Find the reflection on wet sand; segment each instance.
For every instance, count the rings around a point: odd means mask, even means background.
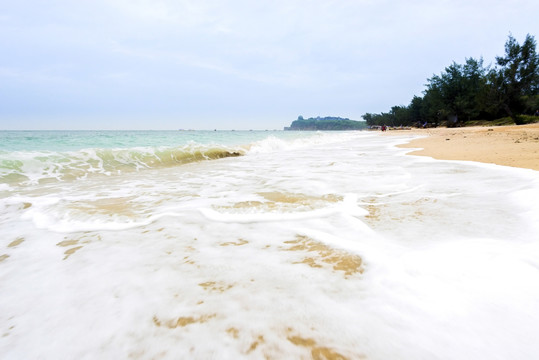
[[[237,242],[229,242],[221,243],[220,246],[241,246],[249,243],[248,241],[240,238]]]
[[[239,330],[233,327],[226,329],[226,332],[235,339],[238,339],[239,337]]]
[[[65,251],[64,254],[66,255],[63,259],[63,260],[67,260],[66,259],[77,251],[81,249],[84,246],[79,246],[72,248]]]
[[[24,237],[18,237],[17,239],[11,242],[8,246],[9,247],[15,247],[21,244],[25,239]]]
[[[302,235],[297,235],[295,240],[285,241],[285,244],[292,245],[284,250],[293,251],[300,251],[309,253],[313,253],[313,255],[305,257],[300,263],[306,264],[314,268],[322,268],[326,264],[331,265],[335,271],[343,271],[345,276],[346,277],[358,273],[363,273],[362,260],[360,256],[348,253],[344,251],[333,249],[324,244]]]
[[[58,243],[55,245],[62,247],[66,247],[76,245],[79,243],[79,240],[75,240],[71,239],[72,240],[65,240]],[[78,246],[68,249],[64,252],[65,256],[63,260],[69,259],[68,258],[77,251],[81,249],[84,246],[80,245],[82,246]]]
[[[308,205],[319,202],[335,202],[342,201],[343,197],[332,194],[324,195],[319,197],[315,196],[311,196],[303,194],[292,193],[270,192],[263,192],[258,194],[263,197],[267,200],[272,202],[276,202],[293,204]]]
[[[73,202],[70,206],[71,209],[82,211],[87,214],[92,215],[96,215],[123,216],[132,217],[136,215],[137,206],[134,205],[134,201],[135,197],[119,197],[115,198],[105,198],[92,201],[81,201]]]
[[[207,315],[204,315],[196,317],[188,316],[184,317],[180,317],[173,319],[165,321],[161,320],[156,316],[153,317],[153,323],[158,327],[165,326],[171,329],[174,329],[178,327],[185,327],[189,325],[199,323],[197,324],[202,324],[217,316],[217,314],[211,314]]]
[[[232,288],[235,285],[230,284],[218,283],[214,281],[210,281],[198,284],[198,285],[205,289],[207,291],[214,291],[222,293],[223,292]]]
[[[250,210],[254,209],[258,211],[281,211],[285,212],[296,211],[302,208],[309,210],[322,208],[331,203],[335,203],[343,200],[343,197],[338,195],[330,194],[319,196],[312,196],[299,193],[267,192],[256,193],[264,200],[254,200],[237,202],[229,206],[221,206],[220,209]]]
[[[377,198],[372,197],[362,200],[366,204],[362,206],[368,211],[368,215],[365,216],[365,220],[368,225],[375,227],[377,223],[391,220],[401,222],[407,220],[420,220],[426,216],[434,207],[438,201],[436,199],[426,198],[420,198],[413,201],[405,201],[403,202],[397,201],[389,203],[386,202],[380,203]]]
[[[329,347],[325,346],[321,346],[313,339],[300,336],[293,333],[293,329],[288,328],[288,333],[287,340],[293,344],[297,346],[308,348],[311,352],[312,359],[319,360],[345,360],[349,358],[339,353],[333,349]],[[364,359],[367,358],[363,355],[359,355],[355,354],[354,357],[356,359]]]
[[[70,246],[78,244],[78,240],[65,240],[56,244],[57,246],[64,247]]]
[[[252,351],[256,350],[256,349],[260,344],[264,344],[265,342],[264,337],[261,335],[259,335],[255,341],[251,343],[251,344],[247,352],[248,353],[252,352]]]

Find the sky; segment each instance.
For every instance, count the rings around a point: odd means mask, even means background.
[[[496,57],[504,54],[504,45],[510,33],[522,44],[526,35],[539,36],[539,1],[535,0],[392,0],[79,0],[0,0],[0,130],[45,129],[282,129],[298,117],[337,116],[360,120],[362,114],[385,112],[395,105],[408,105],[414,95],[421,95],[428,78],[440,73],[453,62],[464,63],[466,58],[483,58],[486,65],[494,63]]]

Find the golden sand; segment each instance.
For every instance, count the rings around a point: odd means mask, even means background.
[[[410,133],[421,135],[426,135],[429,137],[412,140],[410,143],[399,146],[405,148],[421,148],[421,150],[412,151],[408,154],[427,156],[437,159],[452,160],[465,160],[539,170],[539,123],[526,125],[514,126],[481,127],[441,128],[404,130],[392,130],[387,132],[388,135]]]

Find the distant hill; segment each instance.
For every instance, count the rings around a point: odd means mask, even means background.
[[[323,130],[327,131],[344,130],[361,130],[366,128],[367,126],[365,121],[359,121],[351,120],[347,118],[335,117],[320,117],[304,119],[302,116],[299,116],[297,120],[293,121],[289,127],[285,127],[284,130],[293,131]]]

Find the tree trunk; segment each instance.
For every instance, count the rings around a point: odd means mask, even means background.
[[[504,109],[514,122],[517,125],[521,125],[521,123],[516,114],[513,112],[511,110],[507,104],[504,104]]]

